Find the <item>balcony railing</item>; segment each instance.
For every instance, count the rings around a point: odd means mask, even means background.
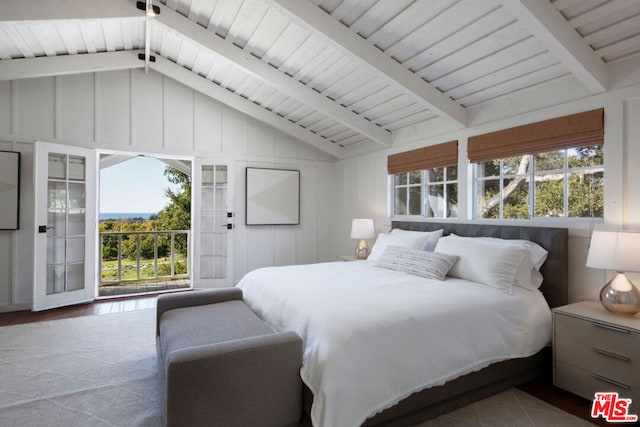
[[[164,231],[147,231],[103,232],[99,233],[101,258],[100,267],[100,286],[139,283],[145,283],[189,279],[189,269],[190,249],[189,244],[190,230],[166,230]]]

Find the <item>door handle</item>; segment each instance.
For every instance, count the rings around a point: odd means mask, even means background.
[[[46,225],[42,225],[38,226],[38,233],[45,233],[50,229],[55,229],[55,227],[51,226],[47,227]]]

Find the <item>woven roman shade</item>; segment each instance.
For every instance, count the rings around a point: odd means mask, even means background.
[[[388,156],[388,164],[387,168],[390,175],[401,173],[448,166],[453,166],[457,165],[458,157],[458,140],[448,142],[421,148]]]
[[[561,117],[481,135],[468,138],[468,158],[471,163],[476,163],[528,154],[532,154],[563,149],[599,145],[604,145],[604,108]]]

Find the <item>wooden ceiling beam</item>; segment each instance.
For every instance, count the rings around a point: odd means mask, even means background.
[[[149,64],[151,69],[178,82],[218,101],[245,114],[269,125],[336,158],[341,159],[345,158],[345,148],[309,131],[294,123],[214,83],[156,54],[156,61]]]
[[[338,104],[304,84],[288,76],[275,68],[197,24],[167,7],[163,7],[160,14],[155,17],[154,21],[180,33],[185,37],[226,60],[240,67],[253,77],[273,87],[291,97],[307,105],[339,122],[385,147],[391,147],[392,135],[387,131],[352,111]]]
[[[451,121],[458,127],[467,127],[467,114],[466,109],[405,67],[387,55],[311,2],[306,0],[264,0],[269,4],[315,35],[330,43],[336,49],[371,69],[378,75],[385,79],[434,113]]]
[[[593,94],[605,92],[608,88],[608,71],[607,66],[604,62],[593,50],[589,45],[553,5],[550,1],[530,0],[501,0],[504,7],[510,13],[533,34],[535,38],[553,54],[555,58],[559,61]]]
[[[2,0],[2,7],[0,7],[0,21],[50,20],[73,19],[87,20],[92,19],[101,19],[131,17],[144,19],[145,13],[137,9],[135,1],[125,0],[91,1],[83,0]]]
[[[9,80],[87,73],[137,68],[144,68],[144,62],[138,59],[138,54],[143,51],[126,51],[46,57],[12,59],[0,62],[0,80]]]

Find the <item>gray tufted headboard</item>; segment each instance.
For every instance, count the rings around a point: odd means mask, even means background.
[[[444,229],[443,235],[454,233],[461,236],[478,237],[483,236],[507,239],[525,239],[539,244],[549,252],[547,259],[540,270],[544,278],[543,284],[539,287],[551,308],[567,304],[568,300],[568,230],[564,228],[538,227],[459,223],[455,222],[424,222],[392,221],[392,228],[397,228],[416,231],[430,231]]]

